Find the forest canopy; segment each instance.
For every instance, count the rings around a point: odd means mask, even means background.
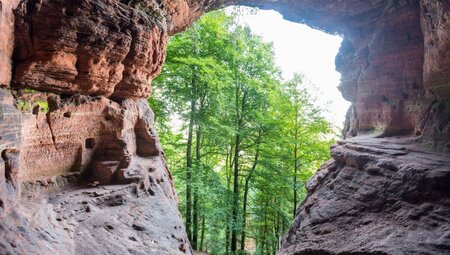
[[[186,31],[169,39],[166,63],[161,74],[153,83],[153,94],[148,101],[155,113],[155,121],[179,197],[179,207],[185,222],[187,233],[194,250],[206,251],[212,254],[274,254],[278,249],[279,239],[284,235],[293,219],[297,208],[306,195],[305,184],[317,168],[329,158],[329,147],[334,141],[333,129],[323,116],[323,109],[316,104],[312,91],[300,74],[285,82],[281,77],[281,72],[274,62],[273,46],[263,40],[237,21],[236,14],[231,15],[219,10],[205,15]]]

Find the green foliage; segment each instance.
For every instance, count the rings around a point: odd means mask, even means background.
[[[49,112],[49,109],[48,102],[43,100],[37,100],[33,103],[39,106],[40,111],[45,112],[45,113]]]
[[[44,100],[36,100],[32,102],[22,99],[16,99],[15,102],[16,108],[22,111],[31,111],[35,106],[39,106],[39,111],[46,113],[50,111],[49,110],[48,102]]]
[[[153,82],[154,92],[149,102],[156,115],[156,123],[180,199],[180,210],[185,218],[188,234],[194,247],[212,254],[231,254],[232,236],[238,235],[235,254],[274,254],[278,248],[278,240],[287,230],[293,219],[293,211],[306,195],[304,185],[318,167],[329,158],[329,147],[333,142],[334,135],[329,123],[322,117],[322,109],[314,104],[314,100],[301,75],[296,75],[292,80],[285,82],[281,81],[280,72],[274,63],[273,47],[251,32],[249,28],[237,24],[235,18],[218,11],[207,14],[186,31],[173,37],[169,40],[166,64],[160,76]],[[250,248],[240,249],[242,240]]]
[[[31,110],[32,106],[28,101],[20,99],[16,99],[15,102],[15,104],[17,108],[18,109],[22,111],[27,111]]]

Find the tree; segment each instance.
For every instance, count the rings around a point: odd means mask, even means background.
[[[185,220],[188,236],[194,249],[204,250],[214,254],[245,253],[246,244],[255,243],[257,254],[274,254],[278,248],[278,239],[284,234],[293,218],[292,211],[305,193],[302,185],[312,174],[319,164],[328,158],[328,147],[332,141],[328,124],[321,115],[322,110],[313,103],[313,99],[299,74],[287,82],[282,82],[280,72],[274,63],[274,53],[271,45],[252,33],[248,28],[239,24],[233,16],[229,16],[218,10],[204,16],[185,32],[169,39],[167,60],[161,75],[153,82],[154,92],[149,102],[156,115],[156,123],[180,199],[180,210]]]

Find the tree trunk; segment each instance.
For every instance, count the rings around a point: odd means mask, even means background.
[[[294,167],[293,184],[294,202],[293,213],[293,217],[295,220],[297,205],[298,200],[297,195],[297,183],[298,163],[298,116],[298,111],[296,108],[295,124],[294,145]]]
[[[245,109],[246,103],[246,96],[248,92],[244,91],[241,101],[241,105],[239,105],[239,88],[240,87],[236,86],[236,95],[235,102],[237,122],[236,125],[236,130],[235,143],[234,156],[233,189],[233,203],[232,218],[233,224],[232,228],[231,245],[231,251],[235,254],[237,250],[238,221],[239,191],[239,158],[241,138],[241,134],[240,134],[242,126],[243,118],[243,114]]]
[[[230,151],[227,150],[226,172],[227,182],[227,191],[231,190],[231,174],[232,166],[233,150],[233,146],[234,145],[230,144]],[[230,244],[230,227],[231,225],[230,220],[230,216],[229,211],[227,211],[226,218],[226,234],[225,232],[226,238],[226,254],[228,255],[229,254]],[[229,192],[227,192],[226,198],[228,204],[230,201]]]
[[[198,201],[198,191],[194,186],[193,201],[193,217],[192,240],[192,248],[195,250],[197,250],[198,237],[198,206],[199,208]]]
[[[256,146],[256,150],[253,164],[251,169],[245,181],[244,191],[243,204],[243,211],[242,215],[243,219],[242,229],[241,236],[241,248],[240,248],[243,252],[245,249],[246,227],[246,220],[248,196],[249,184],[250,182],[257,165],[258,161],[259,153],[259,136],[258,139]]]
[[[195,105],[195,101],[192,97],[191,102],[191,109],[189,121],[188,134],[187,146],[186,153],[186,229],[189,240],[192,240],[192,222],[191,218],[192,210],[192,157],[192,145],[193,135],[194,117]]]
[[[232,221],[232,225],[231,246],[231,250],[234,254],[237,250],[237,237],[238,231],[237,227],[238,223],[238,210],[239,188],[238,181],[239,169],[239,157],[240,147],[239,149],[240,141],[240,135],[241,134],[237,133],[235,139],[235,148],[234,161],[233,184],[233,198]]]
[[[203,214],[202,221],[202,228],[200,240],[200,245],[199,250],[202,251],[203,251],[204,240],[205,234],[205,218]]]
[[[263,234],[262,245],[262,249],[261,249],[263,253],[267,254],[268,253],[267,248],[268,244],[267,243],[267,234],[268,236],[267,229],[267,212],[268,202],[267,198],[266,198],[264,210],[264,215]]]
[[[199,208],[198,199],[198,178],[194,178],[196,181],[193,190],[193,227],[192,242],[192,246],[195,251],[198,247],[198,212]],[[196,165],[200,167],[200,162],[201,156],[200,152],[201,146],[201,131],[199,126],[197,124],[196,135]]]

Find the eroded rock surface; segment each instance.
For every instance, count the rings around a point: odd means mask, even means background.
[[[13,97],[8,90],[0,88],[0,168],[0,221],[13,208],[19,199],[20,193],[20,185],[18,177],[19,173],[19,160],[18,158],[20,150],[22,119],[20,112],[13,106]]]
[[[53,94],[36,92],[28,93],[21,92],[15,97],[22,114],[14,107],[3,107],[2,124],[1,129],[4,133],[2,147],[2,177],[1,186],[2,216],[0,249],[7,254],[190,254],[191,250],[177,206],[177,200],[170,173],[167,168],[164,155],[153,127],[153,113],[145,100],[126,99],[119,104],[104,97],[75,96],[63,98]],[[13,96],[2,90],[3,102],[13,104]],[[48,104],[48,109],[42,109],[44,102]],[[24,135],[20,146],[20,134]],[[25,106],[19,103],[26,102],[30,104]],[[23,117],[23,129],[20,121]]]
[[[0,88],[0,237],[0,254],[192,254],[177,206],[177,198],[163,152],[153,125],[154,116],[146,101],[151,91],[150,82],[159,72],[165,57],[167,34],[181,28],[169,14],[174,7],[162,7],[155,1],[148,1],[139,7],[126,1],[77,1],[5,0],[0,4],[0,26],[2,30],[0,50],[0,83],[5,89]],[[191,7],[186,4],[186,12]]]
[[[92,1],[88,0],[66,1],[35,1],[31,0],[22,2],[16,11],[16,64],[14,76],[14,87],[19,88],[25,87],[58,93],[69,94],[82,94],[112,96],[116,98],[135,98],[146,97],[150,95],[150,81],[159,73],[164,59],[167,35],[166,26],[156,15],[151,15],[115,1],[106,0]]]
[[[447,1],[408,0],[400,1],[364,1],[360,0],[338,1],[308,1],[259,1],[245,0],[235,2],[279,10],[287,19],[307,24],[330,33],[343,35],[344,40],[336,60],[336,68],[342,74],[340,88],[344,98],[353,103],[348,112],[344,133],[347,139],[332,149],[333,161],[324,165],[311,181],[307,198],[298,210],[295,223],[284,238],[280,254],[450,254],[450,221],[450,195],[449,170],[450,135],[449,88],[450,81],[448,59],[450,31],[449,21],[450,5]]]
[[[308,197],[298,209],[294,224],[282,241],[282,248],[279,254],[448,254],[450,246],[450,157],[446,154],[437,154],[432,151],[422,149],[412,140],[404,138],[370,138],[358,137],[343,141],[334,146],[331,151],[333,160],[324,165],[307,184]]]
[[[12,73],[12,62],[11,60],[13,52],[14,46],[14,15],[13,10],[18,4],[21,0],[2,0],[0,3],[0,61],[0,87],[9,87],[11,79]]]
[[[59,190],[38,196],[25,193],[26,198],[14,208],[2,222],[0,226],[0,247],[3,254],[107,254],[161,254],[168,255],[189,253],[190,245],[186,239],[185,230],[174,199],[167,197],[159,180],[165,180],[162,173],[158,173],[160,177],[153,179],[153,183],[148,187],[152,194],[135,184],[92,187],[74,185],[71,189]],[[37,190],[44,189],[41,183],[31,185],[27,188],[34,187],[33,192],[39,194]],[[47,187],[65,182],[46,182]]]

